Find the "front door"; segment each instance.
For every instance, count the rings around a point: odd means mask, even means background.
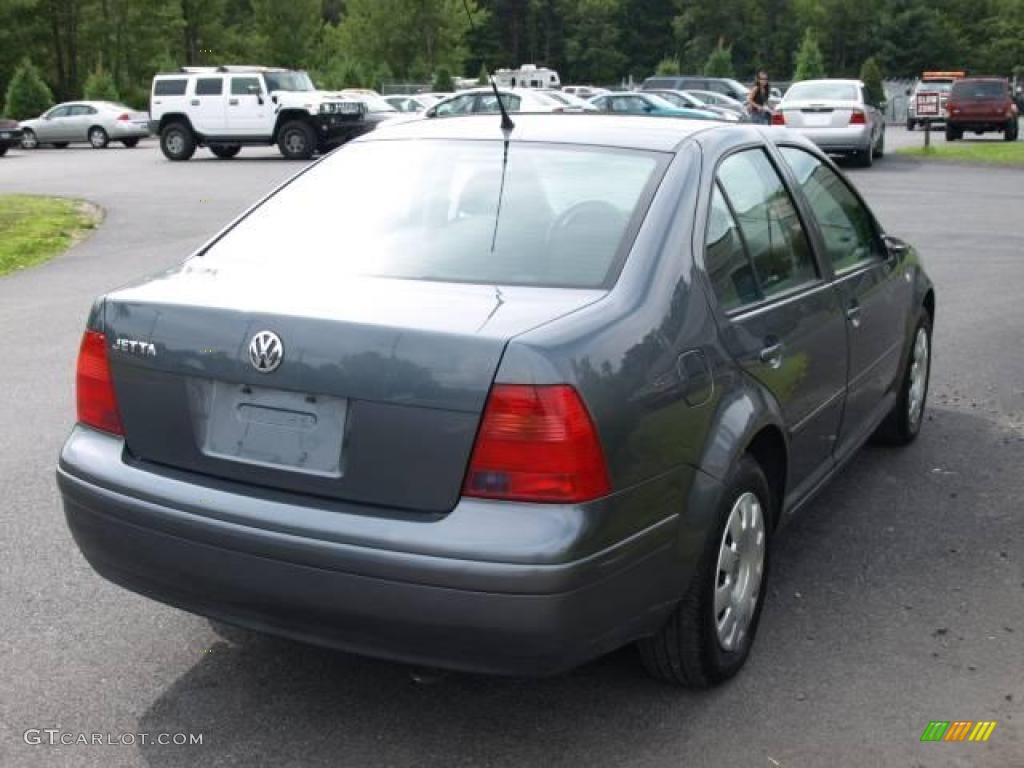
[[[263,88],[260,77],[250,76],[232,76],[227,109],[227,134],[234,137],[270,136],[273,131],[274,114],[273,106]]]
[[[189,97],[190,108],[189,115],[196,130],[205,136],[217,136],[226,134],[226,102],[224,92],[224,77],[220,76],[195,78],[193,92]]]
[[[720,322],[725,344],[743,369],[772,393],[786,422],[790,447],[788,488],[791,498],[798,498],[833,466],[833,448],[839,429],[846,383],[846,321],[836,293],[823,276],[802,221],[776,167],[763,147],[730,154],[719,166],[712,197],[704,265],[725,320]]]
[[[848,338],[848,392],[837,453],[856,448],[892,404],[886,395],[894,390],[901,365],[912,287],[905,278],[905,270],[889,257],[873,216],[847,182],[831,168],[807,151],[794,147],[780,147],[781,152],[809,203],[826,257],[835,273],[834,287],[847,319]]]
[[[68,137],[71,132],[69,123],[72,105],[60,105],[50,110],[39,123],[35,130],[38,139],[41,143],[70,141]]]

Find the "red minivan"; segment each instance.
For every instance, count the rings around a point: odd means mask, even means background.
[[[1002,132],[1006,141],[1017,141],[1019,128],[1017,107],[1012,99],[1008,81],[1003,78],[967,78],[954,83],[946,104],[947,116],[945,133],[947,141],[954,141],[962,138],[965,131],[972,131],[979,135],[988,131]]]

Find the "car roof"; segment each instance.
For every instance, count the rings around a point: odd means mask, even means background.
[[[858,79],[842,78],[814,78],[795,82],[794,82],[791,87],[801,84],[808,83],[832,83],[858,85],[862,85],[862,81]]]
[[[703,120],[632,115],[612,115],[579,113],[547,114],[519,113],[511,114],[515,127],[511,133],[511,141],[561,143],[669,152],[675,152],[680,144],[696,134],[712,130],[726,130],[730,124]],[[499,114],[455,116],[410,121],[377,130],[357,140],[364,141],[410,139],[500,140],[504,138]]]

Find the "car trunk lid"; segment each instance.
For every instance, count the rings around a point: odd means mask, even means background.
[[[204,268],[197,259],[174,272],[109,296],[104,310],[112,373],[130,455],[145,461],[263,487],[389,507],[431,512],[449,511],[457,501],[478,423],[505,346],[510,338],[601,298],[603,291],[474,285],[374,278],[317,279],[256,268]],[[278,336],[284,356],[272,372],[260,372],[250,348],[254,337],[266,330]]]
[[[844,128],[849,126],[851,117],[855,110],[863,110],[863,106],[856,102],[846,102],[796,101],[787,103],[781,107],[785,118],[786,125],[795,128]]]

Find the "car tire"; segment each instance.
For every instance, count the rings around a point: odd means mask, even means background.
[[[128,139],[124,139],[120,142],[124,145],[123,146],[130,149],[136,147],[139,142],[139,138],[130,138]]]
[[[916,124],[913,120],[908,119],[906,125],[906,129],[911,132],[915,130]]]
[[[210,147],[210,151],[217,157],[221,159],[230,159],[236,157],[239,153],[241,149],[241,145],[215,145]]]
[[[872,437],[873,442],[891,445],[906,445],[916,440],[923,422],[930,379],[932,324],[928,311],[921,309],[906,359],[896,403]]]
[[[28,150],[37,149],[39,145],[38,139],[33,130],[25,128],[23,131],[21,142],[22,148]]]
[[[767,590],[771,525],[776,504],[763,470],[751,456],[745,455],[735,467],[725,485],[716,521],[686,594],[656,634],[637,643],[643,664],[650,675],[665,682],[689,688],[707,688],[723,682],[737,673],[745,662],[753,643]],[[728,619],[722,619],[723,628],[718,625],[721,617],[736,615],[736,605],[741,605],[741,626],[733,626],[730,637]],[[748,527],[738,526],[743,533],[737,536],[736,514],[746,519]],[[739,556],[725,554],[726,549],[740,549]],[[728,590],[730,580],[741,588]]]
[[[1015,119],[1008,122],[1004,132],[1004,141],[1017,141],[1019,133],[1019,122]]]
[[[883,158],[885,151],[885,131],[884,126],[880,134],[879,139],[875,146],[874,151],[874,158]]]
[[[947,142],[957,141],[960,137],[956,129],[947,124],[945,128],[945,138]]]
[[[282,155],[288,160],[310,160],[317,148],[317,139],[313,128],[306,122],[299,120],[294,120],[282,125],[278,135],[278,148]]]
[[[160,131],[160,145],[163,153],[170,161],[187,161],[193,156],[196,149],[196,139],[188,124],[181,122],[171,122]]]
[[[99,126],[92,126],[88,132],[88,140],[90,145],[95,149],[105,149],[109,143],[109,136],[105,130]]]
[[[874,160],[874,146],[873,144],[867,148],[856,153],[855,158],[856,163],[859,167],[866,168],[872,167]]]
[[[0,144],[0,157],[1,157],[5,156],[9,148],[9,145],[5,144]]]

